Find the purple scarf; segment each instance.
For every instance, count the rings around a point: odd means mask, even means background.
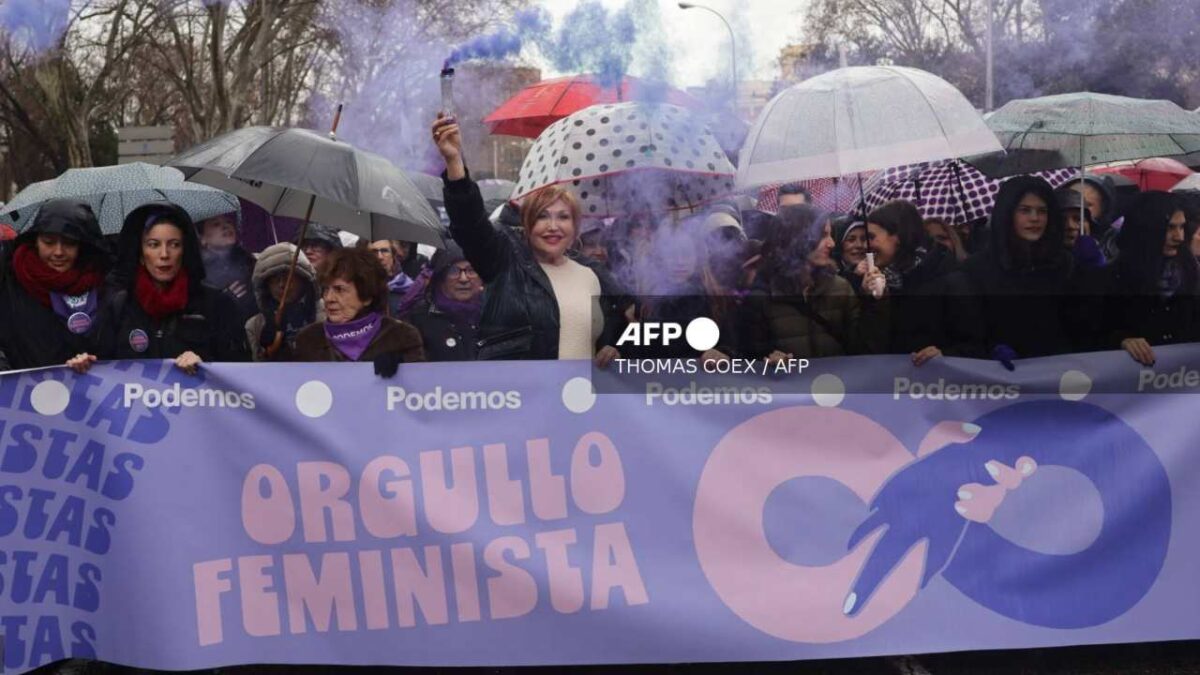
[[[439,286],[433,290],[433,304],[439,311],[451,316],[455,324],[464,324],[475,326],[479,324],[482,308],[482,295],[477,295],[474,300],[465,302],[455,300],[445,295]]]
[[[98,305],[98,291],[94,288],[80,295],[71,295],[50,291],[51,308],[60,316],[65,319],[68,330],[76,334],[82,334],[87,332],[91,329]]]
[[[382,326],[382,315],[378,312],[372,312],[360,318],[343,324],[335,324],[328,321],[324,322],[324,331],[331,345],[340,353],[350,361],[358,361],[359,357],[364,353]]]

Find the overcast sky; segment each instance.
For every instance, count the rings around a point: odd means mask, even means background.
[[[780,49],[799,35],[806,0],[696,0],[696,4],[708,6],[724,15],[733,26],[738,38],[739,79],[774,79],[777,75],[776,61]],[[672,48],[675,85],[683,87],[701,85],[714,76],[725,77],[731,68],[726,51],[722,51],[729,42],[729,34],[724,24],[710,12],[700,9],[681,10],[677,0],[656,0],[659,4],[668,42]],[[543,0],[543,4],[557,22],[578,4],[580,0]],[[605,6],[615,10],[624,6],[627,0],[600,0]],[[632,74],[640,74],[636,61],[630,68]],[[553,74],[552,69],[546,68],[548,77]]]

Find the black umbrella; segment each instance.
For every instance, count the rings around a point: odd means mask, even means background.
[[[399,239],[444,246],[439,218],[408,177],[386,159],[335,139],[342,109],[339,105],[328,137],[309,130],[277,127],[250,127],[230,132],[193,148],[173,158],[168,164],[182,171],[189,180],[223,189],[262,207],[270,214],[304,219],[298,242],[302,242],[313,220],[372,239]],[[276,326],[280,326],[300,253],[297,245],[285,284],[283,297],[276,311]],[[266,351],[272,356],[282,344],[283,331],[277,331],[273,344]]]
[[[436,213],[410,178],[385,158],[337,140],[332,130],[328,136],[304,129],[269,127],[249,127],[227,133],[180,154],[166,164],[182,171],[189,180],[225,190],[262,207],[271,215],[315,221],[371,239],[400,239],[442,247],[442,228]]]

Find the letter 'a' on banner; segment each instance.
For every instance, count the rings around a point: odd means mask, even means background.
[[[375,377],[368,364],[208,365],[195,377],[157,361],[102,363],[85,376],[54,368],[0,376],[0,623],[6,672],[21,673],[66,658],[99,659],[141,668],[192,670],[250,663],[439,666],[483,666],[786,660],[1200,638],[1200,505],[1185,487],[1200,482],[1194,439],[1200,436],[1200,347],[1159,347],[1156,367],[1144,369],[1115,351],[1022,361],[1011,374],[990,362],[943,358],[916,370],[905,356],[815,360],[784,383],[753,373],[721,380],[646,380],[636,392],[603,382],[586,361],[407,365],[390,381]]]

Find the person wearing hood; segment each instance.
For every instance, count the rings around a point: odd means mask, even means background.
[[[601,368],[620,356],[614,345],[623,328],[624,298],[602,266],[576,256],[571,250],[578,233],[580,210],[577,199],[562,186],[546,187],[524,198],[520,211],[522,228],[521,234],[498,230],[489,222],[479,187],[471,180],[463,160],[461,135],[457,122],[440,114],[431,129],[433,139],[446,164],[444,179],[445,205],[451,221],[450,232],[488,289],[481,320],[480,359],[590,359]]]
[[[253,361],[272,361],[285,362],[294,360],[295,337],[303,327],[326,319],[317,284],[316,271],[303,253],[299,254],[284,308],[281,325],[275,322],[277,311],[283,299],[288,276],[296,247],[289,243],[279,243],[264,249],[259,256],[253,272],[252,285],[259,312],[244,324]],[[280,340],[279,348],[271,355],[267,355],[278,336]]]
[[[1096,231],[1097,227],[1090,211],[1085,206],[1084,196],[1080,191],[1068,188],[1061,188],[1055,191],[1055,196],[1064,218],[1064,246],[1072,255],[1079,267],[1093,269],[1103,267],[1107,262],[1101,246],[1094,236],[1086,233]]]
[[[318,223],[310,223],[304,235],[303,240],[299,242],[301,249],[315,270],[320,271],[326,257],[334,251],[343,248],[342,240],[336,228]]]
[[[410,324],[385,316],[387,308],[387,274],[372,252],[356,247],[334,250],[317,273],[326,315],[325,321],[312,324],[300,330],[296,337],[294,353],[297,360],[308,362],[370,362],[374,364],[376,374],[385,377],[393,377],[401,363],[425,361],[421,334]]]
[[[106,298],[104,280],[111,263],[98,222],[90,206],[83,201],[50,200],[41,206],[31,227],[18,238],[0,273],[0,348],[10,369],[24,369],[63,364],[79,353],[93,351],[99,310]]]
[[[119,239],[118,267],[120,284],[105,302],[100,314],[95,353],[80,354],[67,364],[84,373],[96,359],[174,359],[177,367],[192,375],[203,362],[239,362],[249,360],[243,323],[231,299],[221,291],[204,284],[205,272],[197,231],[186,211],[168,201],[138,207],[126,217]]]
[[[859,265],[865,260],[868,249],[866,224],[853,214],[832,219],[832,233],[835,244],[833,252],[833,257],[838,266],[838,273],[849,282],[856,291],[861,289],[862,277],[859,273]]]
[[[1120,227],[1119,209],[1120,203],[1114,184],[1109,177],[1087,174],[1066,184],[1063,188],[1076,191],[1083,197],[1090,220],[1086,229],[1082,230],[1082,234],[1091,236],[1099,245],[1101,251],[1107,261],[1113,261],[1119,254],[1119,247],[1116,241]]]
[[[1011,369],[1013,359],[1069,353],[1094,341],[1098,311],[1085,303],[1072,255],[1064,248],[1065,230],[1063,212],[1058,208],[1052,187],[1043,179],[1032,176],[1017,176],[1004,182],[998,191],[989,227],[990,242],[987,248],[967,259],[963,269],[983,321],[986,353]]]
[[[880,331],[871,343],[883,346],[882,352],[908,354],[914,365],[920,366],[938,356],[976,356],[982,349],[983,338],[979,328],[980,320],[965,283],[957,273],[959,266],[955,253],[931,240],[919,210],[911,202],[896,200],[884,204],[868,214],[866,227],[869,246],[876,266],[883,273],[884,283],[876,287],[876,295],[865,285],[863,289],[864,325]],[[868,263],[863,261],[858,271],[861,275],[868,272]]]
[[[1145,192],[1135,199],[1118,239],[1121,255],[1111,268],[1112,283],[1107,314],[1111,329],[1109,347],[1124,349],[1137,362],[1150,367],[1155,361],[1153,346],[1200,341],[1200,265],[1187,247],[1185,228],[1186,216],[1177,196],[1163,192]]]
[[[256,314],[258,309],[251,287],[255,258],[240,244],[238,222],[240,214],[236,212],[204,220],[197,224],[205,270],[205,283],[226,293],[233,300],[243,322]]]
[[[480,277],[457,245],[449,242],[446,249],[438,251],[433,258],[428,304],[425,309],[411,315],[411,321],[421,334],[429,361],[476,361],[480,318],[482,313],[484,288]]]

